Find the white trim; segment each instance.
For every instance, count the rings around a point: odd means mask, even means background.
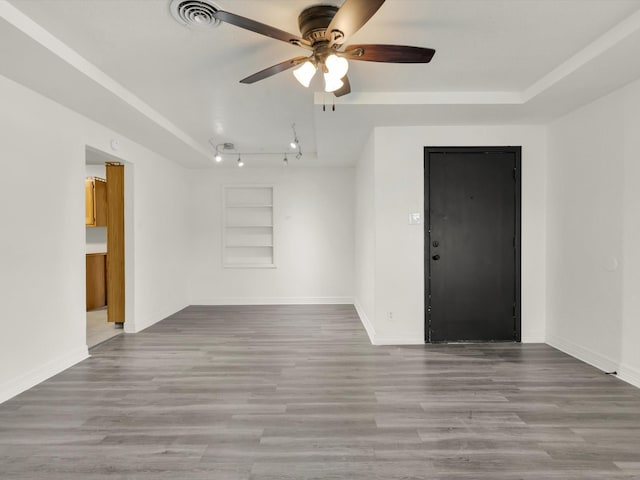
[[[521,343],[525,344],[540,343],[546,343],[546,337],[543,331],[534,331],[524,334],[522,334]]]
[[[617,371],[618,372],[617,377],[622,380],[640,389],[640,370],[623,364],[621,364]]]
[[[354,306],[362,324],[363,324],[372,345],[376,345],[376,337],[377,337],[375,329],[373,325],[370,321],[360,303],[356,300],[354,300]]]
[[[386,345],[390,346],[395,345],[419,345],[426,346],[424,340],[416,340],[414,336],[399,337],[387,336],[383,336],[377,335],[375,341],[374,345]]]
[[[325,304],[330,304],[349,305],[353,304],[353,297],[215,297],[204,299],[195,299],[189,305],[202,306],[244,305],[302,305]]]
[[[554,335],[548,335],[546,343],[551,346],[603,371],[609,372],[613,371],[617,371],[619,367],[619,363],[588,348],[579,345],[573,342]]]
[[[0,403],[10,399],[61,372],[89,357],[87,345],[75,349],[68,353],[44,364],[18,377],[8,381],[0,386]]]
[[[497,105],[523,105],[523,94],[518,91],[441,91],[439,92],[353,92],[347,97],[340,98],[341,103],[348,105]],[[314,105],[324,105],[324,92],[314,92]]]

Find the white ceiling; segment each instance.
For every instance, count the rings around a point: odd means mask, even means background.
[[[186,28],[171,19],[168,0],[13,0],[9,3],[0,0],[0,74],[10,77],[192,168],[211,166],[209,141],[232,142],[243,152],[284,152],[291,136],[291,123],[295,123],[305,154],[299,165],[352,164],[371,129],[377,125],[482,124],[545,122],[640,76],[640,11],[640,0],[388,0],[366,26],[350,39],[350,43],[404,44],[435,48],[438,52],[428,65],[399,65],[351,62],[350,77],[354,94],[336,100],[336,111],[322,109],[323,100],[333,104],[333,96],[316,94],[320,85],[305,91],[288,71],[250,86],[237,83],[241,78],[306,51],[229,25],[202,30]],[[301,0],[217,0],[221,8],[297,34],[297,14],[312,2]],[[282,160],[278,157],[252,157],[252,162],[264,165]]]

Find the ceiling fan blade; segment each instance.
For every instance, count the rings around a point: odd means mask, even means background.
[[[297,57],[272,66],[254,74],[241,80],[240,83],[247,84],[251,84],[267,78],[287,70],[296,66],[308,60],[308,57]]]
[[[341,97],[350,93],[351,93],[351,87],[349,79],[347,75],[345,75],[342,79],[342,80],[344,84],[341,88],[333,92],[336,97]]]
[[[295,45],[310,46],[310,43],[297,35],[292,34],[268,25],[228,12],[219,10],[214,15],[214,17],[219,20],[253,32]]]
[[[345,0],[345,1],[333,18],[326,31],[326,37],[330,42],[331,45],[336,44],[342,44],[351,36],[355,33],[375,14],[386,0]]]
[[[373,44],[369,45],[349,45],[345,50],[346,58],[353,60],[376,62],[403,63],[429,63],[433,57],[435,53],[434,49],[418,47],[397,45],[378,45]]]

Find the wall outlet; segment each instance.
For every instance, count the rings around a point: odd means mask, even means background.
[[[422,224],[422,215],[419,211],[414,213],[410,213],[409,216],[409,225],[418,225]]]
[[[393,312],[389,311],[387,315],[389,321],[393,321]]]

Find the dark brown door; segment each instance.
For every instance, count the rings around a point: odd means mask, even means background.
[[[426,324],[427,341],[519,341],[519,171],[520,149],[511,147],[492,148],[427,148],[425,154],[425,194],[426,228],[425,241],[427,301]]]

